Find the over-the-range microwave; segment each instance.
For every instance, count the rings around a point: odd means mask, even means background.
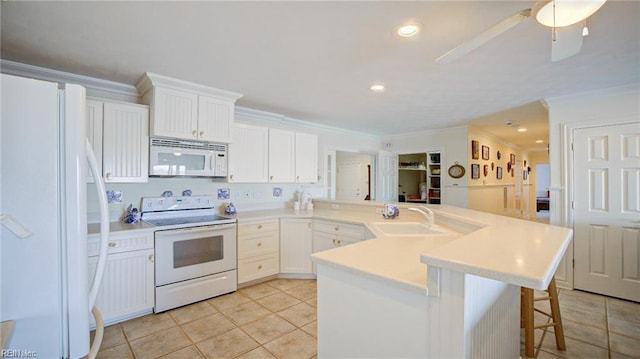
[[[167,138],[162,138],[150,137],[150,161],[149,176],[180,176],[203,177],[227,177],[227,145],[223,144]]]

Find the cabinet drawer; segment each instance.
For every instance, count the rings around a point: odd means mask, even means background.
[[[332,233],[338,234],[340,236],[347,236],[352,237],[355,239],[363,240],[365,237],[365,229],[363,225],[350,224],[339,222],[328,221],[320,220],[315,220],[314,223],[314,230],[319,232]]]
[[[266,254],[270,252],[279,251],[279,232],[275,231],[270,231],[263,233],[257,233],[243,234],[238,236],[238,258],[244,258],[257,255]]]
[[[238,235],[241,236],[245,234],[259,233],[263,233],[269,231],[279,231],[279,222],[278,218],[273,220],[264,221],[248,222],[243,223],[241,222],[238,223]]]
[[[126,232],[121,232],[109,233],[108,254],[127,252],[137,250],[154,248],[154,235],[153,231],[136,231],[132,233],[124,231]],[[87,248],[88,256],[94,256],[99,255],[100,245],[100,234],[88,234]]]
[[[259,256],[238,260],[238,284],[243,283],[279,273],[279,253],[273,253],[266,255]]]

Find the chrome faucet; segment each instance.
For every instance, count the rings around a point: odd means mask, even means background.
[[[411,211],[418,212],[420,213],[426,218],[428,227],[430,227],[434,224],[435,220],[435,215],[433,211],[429,208],[425,206],[420,206],[420,208],[413,207],[407,208]]]

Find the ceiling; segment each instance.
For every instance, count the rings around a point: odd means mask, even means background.
[[[554,63],[550,62],[551,32],[530,18],[454,63],[444,65],[433,62],[440,55],[518,11],[532,6],[534,1],[521,1],[325,2],[151,2],[1,2],[1,57],[5,59],[134,85],[148,71],[244,94],[237,105],[281,114],[291,118],[380,135],[404,133],[473,123],[489,132],[508,129],[504,122],[539,121],[546,132],[546,112],[539,103],[541,99],[640,82],[640,1],[610,1],[588,20],[590,32],[579,55]],[[421,32],[413,38],[400,38],[395,33],[396,27],[408,21],[418,21],[422,26]],[[373,83],[383,83],[387,88],[382,94],[368,90]],[[545,135],[531,129],[526,143]],[[524,136],[506,139],[517,144]]]

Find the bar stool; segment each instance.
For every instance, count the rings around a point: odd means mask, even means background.
[[[542,297],[534,297],[534,290],[530,288],[521,287],[521,328],[525,328],[525,356],[530,357],[534,357],[534,329],[544,328],[553,326],[556,342],[557,349],[564,351],[566,347],[560,312],[555,278],[552,279],[546,291],[547,295]],[[548,313],[535,307],[534,302],[548,299],[550,302],[551,313]],[[535,325],[534,320],[534,310],[550,318],[552,320],[544,324]]]

